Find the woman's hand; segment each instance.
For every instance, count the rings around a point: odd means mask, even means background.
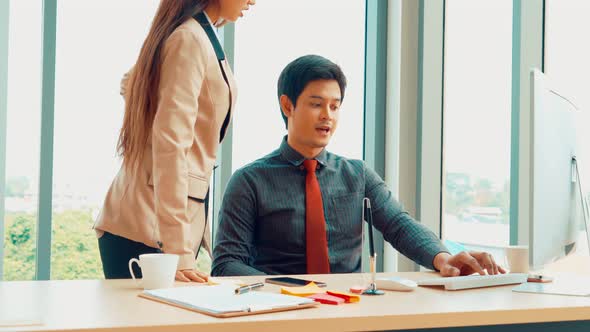
[[[209,277],[207,274],[197,271],[193,269],[187,269],[185,270],[178,270],[177,269],[175,278],[177,281],[190,282],[197,282],[202,283],[207,282]]]

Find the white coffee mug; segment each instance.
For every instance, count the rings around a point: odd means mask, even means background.
[[[135,258],[130,259],[129,264],[129,270],[134,281],[137,281],[132,268],[133,261],[137,263],[141,269],[142,274],[141,285],[144,289],[148,289],[169,288],[173,287],[176,273],[179,256],[174,254],[154,253],[156,254],[143,254],[139,256],[139,260]]]
[[[505,248],[506,252],[506,257],[509,269],[511,273],[528,273],[529,269],[529,253],[528,246],[524,245],[519,246],[509,246]]]

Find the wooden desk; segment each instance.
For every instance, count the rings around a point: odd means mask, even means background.
[[[0,328],[0,331],[155,331],[291,331],[396,330],[426,328],[439,328],[590,320],[590,298],[516,293],[511,291],[512,286],[505,286],[473,290],[453,291],[421,287],[410,293],[388,292],[383,296],[371,297],[363,296],[360,303],[335,306],[323,305],[318,308],[225,319],[219,319],[137,297],[140,291],[131,280],[113,280],[109,281],[66,281],[0,282],[0,319],[13,318],[28,319],[42,324],[23,327]],[[309,277],[327,282],[330,289],[346,290],[352,285],[360,284],[367,275],[350,274],[314,276]],[[390,273],[386,275],[398,275],[415,280],[433,276],[432,273]],[[581,329],[590,330],[590,321],[569,323]],[[280,286],[266,285],[262,290],[277,292]],[[259,277],[241,277],[246,282],[259,281],[263,279]]]

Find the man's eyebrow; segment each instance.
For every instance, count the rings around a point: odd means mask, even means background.
[[[314,95],[312,95],[308,98],[321,99],[319,100],[323,100],[326,99],[320,96]],[[335,98],[332,100],[339,102],[341,101],[341,98]]]

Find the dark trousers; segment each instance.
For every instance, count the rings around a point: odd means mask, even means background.
[[[140,254],[157,253],[162,252],[158,249],[150,247],[142,243],[134,241],[106,232],[98,240],[100,254],[103,267],[103,271],[106,279],[130,279],[131,275],[128,268],[128,263],[131,258],[138,258]],[[132,264],[134,275],[138,278],[142,277],[141,271],[137,264]],[[209,191],[207,193],[204,200],[205,216],[208,216]],[[195,259],[199,251],[195,252]]]
[[[100,254],[102,262],[104,275],[106,279],[130,279],[131,275],[128,268],[128,263],[131,258],[138,258],[140,254],[155,253],[161,252],[155,248],[150,247],[142,243],[134,241],[106,232],[98,240]],[[138,278],[142,277],[141,271],[137,264],[133,264],[133,269],[134,275]]]

